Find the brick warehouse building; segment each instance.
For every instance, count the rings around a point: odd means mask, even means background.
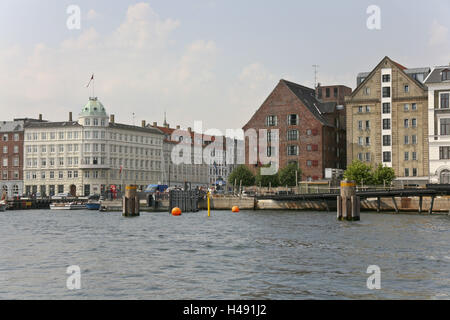
[[[279,167],[282,168],[291,163],[296,163],[302,171],[302,180],[316,180],[324,178],[325,168],[345,168],[346,163],[345,130],[345,110],[341,104],[344,96],[351,93],[351,89],[344,86],[333,86],[319,87],[318,93],[313,89],[291,82],[282,79],[257,111],[243,128],[243,130],[254,129],[259,133],[260,129],[268,129],[267,144],[268,148],[267,154],[271,153],[270,146],[270,129],[279,129]],[[246,164],[254,170],[258,165],[249,164],[249,140],[247,136],[245,153]],[[322,91],[322,99],[318,97]],[[323,99],[324,94],[327,99]]]

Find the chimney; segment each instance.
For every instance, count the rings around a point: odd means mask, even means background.
[[[142,127],[146,127],[146,121],[144,120],[142,120]]]
[[[177,125],[176,128],[177,129],[179,130],[180,129],[180,125]]]
[[[69,112],[69,121],[72,122],[73,121],[72,118],[72,112]]]
[[[188,127],[188,132],[191,133],[192,133],[192,131],[191,127]]]
[[[42,121],[42,114],[39,114],[39,121]]]
[[[170,127],[168,123],[165,123],[164,126],[165,128],[169,128]]]
[[[113,114],[111,114],[110,117],[110,123],[114,123],[113,124],[115,123],[115,119]]]
[[[157,122],[153,122],[153,127],[157,127]]]

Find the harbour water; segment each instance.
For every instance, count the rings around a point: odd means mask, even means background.
[[[388,299],[450,299],[450,216],[404,215],[361,213],[361,222],[339,222],[333,213],[280,211],[243,211],[236,213],[225,211],[212,211],[209,219],[206,212],[186,213],[176,218],[166,213],[141,213],[141,217],[125,218],[119,213],[102,213],[94,211],[67,211],[29,210],[25,211],[8,211],[0,214],[0,299]],[[381,290],[369,290],[365,284],[369,276],[366,272],[369,265],[378,265],[381,270]],[[68,290],[66,268],[77,264],[81,270],[81,290]]]

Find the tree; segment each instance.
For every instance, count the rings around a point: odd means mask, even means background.
[[[298,167],[298,165],[294,163],[288,165],[279,171],[279,177],[280,185],[283,186],[296,186],[296,171],[298,171],[298,173],[297,177],[301,177],[302,172],[301,171]]]
[[[356,182],[358,184],[364,183],[365,184],[372,184],[375,182],[374,175],[373,171],[371,166],[364,163],[358,160],[354,160],[344,173],[344,178],[348,180],[352,180]]]
[[[228,183],[229,185],[233,185],[236,180],[237,185],[239,185],[241,180],[242,180],[242,185],[245,186],[253,186],[255,183],[255,176],[249,168],[245,165],[240,165],[234,169],[230,174],[228,177]]]
[[[259,168],[256,177],[256,181],[257,185],[261,185],[263,187],[269,187],[269,183],[271,187],[278,187],[279,185],[279,178],[278,171],[276,174],[272,175],[261,175],[261,169],[264,167],[270,167],[270,164]]]
[[[382,185],[387,184],[385,185],[390,185],[392,181],[396,178],[394,169],[390,167],[384,166],[380,163],[374,173],[374,179],[376,184]]]

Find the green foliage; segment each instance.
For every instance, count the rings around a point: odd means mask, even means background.
[[[271,187],[278,187],[280,183],[279,178],[279,176],[278,171],[276,174],[272,175],[261,175],[261,169],[265,167],[269,167],[271,165],[266,165],[264,166],[259,168],[256,177],[256,183],[257,185],[261,185],[263,187],[269,187],[269,183]]]
[[[301,178],[302,174],[301,170],[302,169],[298,168],[298,165],[293,163],[294,164],[290,164],[284,168],[279,171],[279,178],[280,186],[287,186],[285,185],[292,187],[292,186],[296,186],[296,171],[298,171],[298,178]]]
[[[255,183],[255,176],[249,168],[245,165],[240,165],[234,169],[230,174],[228,177],[228,185],[234,185],[235,180],[238,187],[242,179],[242,185],[245,186],[253,186]]]
[[[386,166],[383,166],[381,163],[377,168],[374,173],[374,177],[375,183],[381,185],[386,184],[387,186],[391,184],[392,181],[396,178],[394,169]]]
[[[374,171],[372,166],[366,164],[358,160],[354,160],[344,173],[344,178],[348,180],[354,180],[357,184],[374,185],[382,185],[386,182],[386,185],[390,185],[392,181],[396,178],[394,170],[392,168],[384,166],[380,163]]]
[[[362,182],[367,185],[375,183],[374,182],[374,174],[371,166],[364,163],[358,160],[354,160],[344,173],[344,178],[348,180],[352,180],[356,182],[357,184],[361,184]]]

